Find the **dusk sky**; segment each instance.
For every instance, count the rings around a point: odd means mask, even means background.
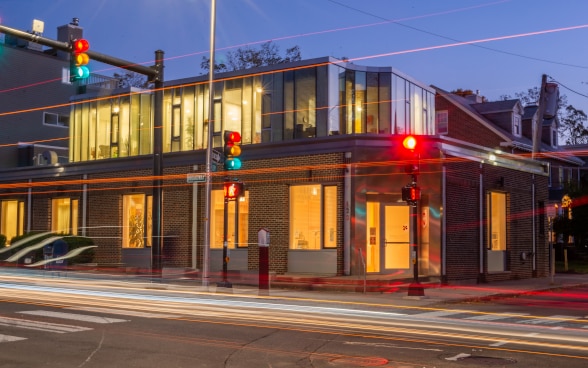
[[[459,88],[477,90],[492,101],[506,94],[512,95],[540,85],[542,74],[560,83],[560,90],[576,108],[588,111],[588,47],[588,1],[582,0],[443,0],[216,0],[216,59],[221,62],[225,52],[246,45],[255,46],[272,39],[283,51],[298,44],[304,59],[326,56],[346,57],[359,65],[390,66],[422,83],[450,90]],[[75,17],[79,19],[92,50],[150,66],[156,49],[165,51],[165,81],[200,75],[202,56],[209,56],[210,0],[0,0],[0,21],[6,26],[26,31],[31,29],[33,18],[45,21],[44,37],[56,39],[57,27],[68,23]],[[111,75],[116,71],[107,65],[93,64],[92,72]]]

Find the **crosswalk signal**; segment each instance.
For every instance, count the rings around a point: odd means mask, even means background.
[[[402,200],[407,202],[408,204],[412,205],[416,205],[417,201],[420,200],[421,196],[421,188],[415,185],[408,185],[402,188]]]
[[[89,77],[90,73],[88,66],[90,59],[87,53],[89,49],[89,42],[84,39],[76,39],[71,42],[70,72],[70,81],[72,82],[85,79]]]
[[[224,185],[224,197],[225,199],[234,200],[244,195],[244,187],[243,183],[239,182],[225,182]]]
[[[227,170],[237,170],[241,168],[241,160],[239,157],[241,154],[241,149],[240,145],[241,141],[241,136],[239,132],[233,131],[224,131],[224,148],[223,152],[225,157],[224,168]]]

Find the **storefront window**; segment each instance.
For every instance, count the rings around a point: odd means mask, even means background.
[[[488,199],[489,241],[488,248],[493,251],[506,251],[506,193],[496,192],[489,192],[487,197]]]
[[[51,231],[55,233],[78,235],[78,207],[79,201],[75,199],[65,198],[59,198],[55,199],[52,199],[52,212]]]
[[[234,249],[236,247],[248,247],[248,227],[249,205],[249,192],[245,190],[245,196],[236,200],[228,201],[228,217],[227,244],[228,248]],[[213,190],[211,193],[212,211],[211,226],[211,249],[223,249],[224,225],[224,195],[223,190]]]
[[[147,196],[144,194],[132,194],[123,196],[122,239],[122,248],[142,248],[151,246],[152,226],[152,196]]]
[[[336,186],[329,186],[323,187],[319,184],[311,185],[292,186],[290,189],[290,249],[301,249],[318,250],[324,248],[336,247],[337,239],[336,217],[337,209],[337,203]]]
[[[20,202],[15,200],[10,200],[8,201],[2,201],[1,210],[0,233],[6,236],[6,244],[9,245],[13,237],[24,234],[24,202]]]

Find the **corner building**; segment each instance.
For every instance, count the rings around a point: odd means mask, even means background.
[[[208,124],[208,78],[200,77],[167,82],[163,99],[163,150],[162,266],[201,269],[204,256],[205,184],[187,179],[205,171],[208,129],[212,129],[213,149],[222,151],[223,131],[239,131],[242,136],[242,169],[224,172],[220,163],[212,174],[209,269],[214,274],[222,269],[224,197],[222,185],[226,178],[245,182],[245,197],[229,203],[228,220],[229,271],[254,272],[259,265],[257,233],[262,227],[270,231],[270,270],[277,274],[298,273],[318,275],[380,275],[382,279],[411,278],[417,264],[420,277],[431,277],[451,282],[532,277],[548,274],[547,243],[543,235],[545,222],[533,209],[547,198],[547,166],[541,162],[499,151],[494,147],[452,138],[437,131],[440,117],[444,132],[454,117],[435,113],[435,90],[389,67],[364,67],[330,58],[324,58],[215,75],[212,122]],[[95,238],[98,263],[150,268],[153,218],[153,91],[87,89],[87,93],[74,96],[70,118],[70,164],[24,169],[4,177],[3,182],[27,183],[28,193],[4,191],[10,200],[25,203],[27,230],[65,229]],[[407,163],[416,163],[420,172],[416,176],[422,195],[414,212],[402,198],[401,190],[413,180],[407,173]],[[407,134],[416,135],[419,147],[413,153],[403,148],[402,141]],[[532,255],[532,261],[520,262],[522,251]],[[492,134],[492,128],[478,134]]]

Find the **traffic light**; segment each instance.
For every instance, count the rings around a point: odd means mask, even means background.
[[[410,135],[404,138],[402,143],[404,148],[413,152],[414,152],[417,147],[417,140],[414,136]]]
[[[224,195],[225,199],[233,200],[238,198],[244,195],[244,187],[243,183],[239,182],[225,182],[224,185]]]
[[[89,77],[90,73],[88,66],[87,66],[90,60],[88,54],[86,53],[89,49],[89,42],[84,39],[76,39],[71,42],[70,72],[70,80],[71,82],[85,79]]]
[[[407,162],[405,166],[405,172],[410,175],[418,175],[419,171],[419,162],[418,158],[419,156],[417,151],[419,147],[417,139],[412,135],[408,135],[402,140],[402,145],[405,150],[404,160]]]
[[[239,132],[233,131],[224,131],[224,154],[225,158],[224,167],[227,170],[237,170],[241,168],[241,161],[239,157],[241,153],[241,146],[240,148],[241,136]]]
[[[412,205],[416,205],[417,201],[420,200],[421,196],[421,188],[415,185],[408,185],[402,188],[402,200],[407,202],[407,203]]]

